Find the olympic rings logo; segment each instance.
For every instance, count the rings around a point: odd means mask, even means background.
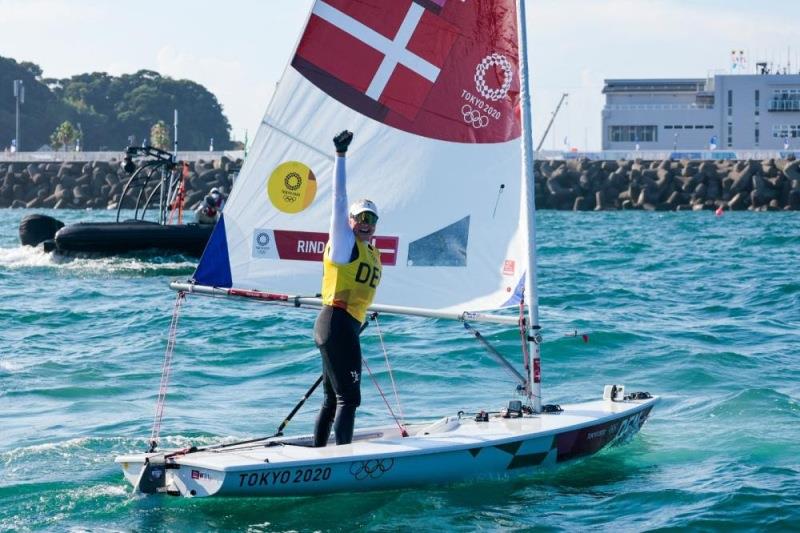
[[[464,121],[468,124],[477,129],[488,126],[489,122],[488,116],[482,114],[477,110],[472,108],[468,103],[462,106],[461,110]]]
[[[291,172],[285,177],[284,182],[285,187],[291,191],[294,191],[300,188],[302,184],[302,177],[295,172]]]
[[[392,469],[394,462],[394,458],[388,458],[384,459],[376,459],[364,461],[357,461],[352,463],[350,467],[350,472],[356,480],[363,480],[369,478],[375,479],[379,478],[385,473]]]
[[[485,98],[492,101],[496,101],[506,97],[510,89],[513,78],[513,70],[511,65],[506,57],[497,53],[493,53],[485,57],[477,67],[474,77],[477,91]],[[486,74],[489,68],[496,65],[500,67],[503,71],[504,77],[503,83],[499,89],[490,89],[486,82]]]

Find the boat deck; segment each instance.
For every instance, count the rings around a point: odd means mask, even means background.
[[[409,437],[402,437],[397,426],[367,428],[356,432],[352,444],[337,446],[332,444],[321,448],[310,447],[311,437],[307,435],[294,438],[278,438],[179,455],[174,460],[181,465],[231,472],[250,469],[256,464],[277,464],[281,466],[310,465],[370,458],[409,456],[447,449],[453,451],[478,447],[490,443],[497,445],[507,441],[518,441],[522,438],[535,438],[603,424],[605,420],[612,420],[629,411],[643,410],[644,406],[654,403],[658,398],[620,402],[599,401],[563,406],[563,413],[526,415],[520,418],[503,418],[498,415],[491,415],[488,422],[477,422],[471,417],[447,417],[425,424],[414,424],[407,427]],[[116,458],[117,463],[136,463],[153,454],[133,454]]]

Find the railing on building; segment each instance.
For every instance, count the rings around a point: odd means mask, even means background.
[[[617,111],[646,110],[650,111],[655,110],[699,110],[714,109],[714,106],[710,104],[607,104],[604,108],[604,110],[611,111]]]

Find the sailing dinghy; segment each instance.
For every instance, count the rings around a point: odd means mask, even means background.
[[[282,496],[385,489],[528,472],[590,454],[636,434],[658,399],[645,392],[626,394],[622,385],[598,387],[596,400],[570,405],[543,405],[541,398],[540,335],[536,281],[533,157],[527,75],[524,0],[389,0],[378,3],[361,0],[316,0],[294,53],[265,115],[251,151],[191,281],[170,284],[178,293],[149,451],[116,458],[136,491],[186,496]],[[186,295],[202,295],[318,309],[323,252],[331,209],[332,135],[345,127],[357,134],[348,156],[349,194],[372,198],[381,208],[381,225],[373,243],[381,252],[384,271],[372,312],[404,314],[461,321],[514,378],[519,397],[500,412],[457,413],[424,423],[357,429],[352,444],[311,448],[311,436],[285,437],[282,429],[314,389],[309,391],[272,437],[198,448],[158,451],[158,438],[180,305]],[[521,331],[522,373],[502,357],[472,326],[480,322],[506,324]],[[518,306],[519,317],[501,310]]]

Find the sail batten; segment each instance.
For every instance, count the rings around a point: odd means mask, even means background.
[[[289,139],[306,147],[316,152],[321,156],[330,159],[330,161],[334,161],[334,155],[328,152],[326,152],[310,144],[296,136],[282,129],[278,126],[264,119],[262,122],[263,125],[285,136]]]
[[[204,276],[201,283],[221,287],[248,287],[294,294],[319,293],[324,249],[331,211],[332,137],[344,128],[356,133],[347,159],[349,199],[370,198],[378,205],[381,216],[373,244],[380,250],[384,271],[375,302],[380,305],[428,308],[445,312],[497,309],[513,304],[528,264],[525,248],[525,228],[520,216],[519,83],[515,0],[482,2],[390,0],[379,5],[361,0],[317,0],[290,63],[278,85],[225,209],[224,239],[229,268],[209,268],[208,262],[221,260],[225,253],[204,254],[197,273],[230,272],[229,280]]]

